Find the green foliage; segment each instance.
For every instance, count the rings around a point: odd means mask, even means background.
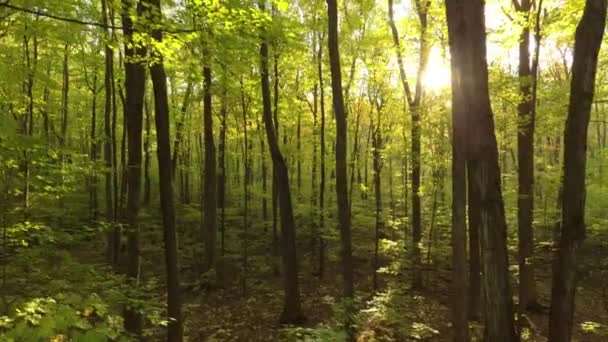
[[[7,341],[30,341],[50,338],[57,341],[62,335],[74,341],[105,341],[109,339],[117,341],[130,341],[123,329],[122,317],[110,313],[107,305],[94,293],[86,298],[63,298],[62,302],[51,298],[36,298],[16,309],[12,315],[0,317],[0,331]]]

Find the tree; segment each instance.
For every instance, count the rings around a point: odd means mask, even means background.
[[[150,69],[154,92],[155,112],[155,121],[157,133],[157,154],[158,158],[160,197],[163,222],[163,233],[165,248],[166,275],[167,289],[167,342],[181,342],[183,338],[183,326],[181,308],[177,238],[175,219],[174,195],[172,177],[173,168],[171,152],[169,110],[167,91],[167,79],[164,66],[162,53],[158,51],[152,51],[153,60]],[[161,4],[159,0],[146,0],[154,24],[159,25],[162,20]],[[151,32],[155,44],[161,44],[163,40],[163,35],[160,28],[156,28]]]
[[[452,190],[452,232],[451,236],[452,254],[452,322],[454,330],[454,341],[461,342],[469,342],[468,325],[469,310],[474,308],[469,308],[467,300],[466,257],[466,212],[467,190],[466,146],[467,132],[466,122],[467,118],[467,109],[464,104],[459,75],[456,71],[459,67],[457,58],[452,58]],[[470,248],[471,255],[475,252],[474,248]],[[472,298],[478,294],[470,293]],[[471,277],[475,270],[471,269]],[[469,202],[469,209],[473,203]],[[473,255],[470,262],[473,264]],[[473,281],[470,286],[474,287]],[[476,273],[479,274],[479,268]]]
[[[586,0],[582,17],[576,30],[568,111],[564,135],[564,158],[561,202],[562,200],[561,233],[554,263],[549,328],[549,340],[557,342],[571,340],[577,281],[577,256],[584,239],[586,230],[584,219],[585,215],[585,201],[586,189],[585,185],[587,141],[588,128],[594,92],[599,50],[601,46],[606,22],[607,2],[603,0]]]
[[[421,181],[421,128],[420,123],[421,107],[423,95],[422,77],[424,74],[428,61],[430,48],[427,35],[428,23],[428,12],[430,5],[430,1],[418,0],[414,2],[420,25],[419,48],[419,63],[416,78],[415,93],[412,94],[408,81],[403,60],[398,30],[394,20],[393,0],[388,0],[389,24],[390,26],[396,53],[402,87],[407,100],[412,121],[411,130],[411,151],[412,157],[411,161],[412,171],[412,236],[413,266],[413,274],[412,283],[414,288],[422,288],[421,256],[420,245],[422,236],[420,191]]]
[[[335,148],[336,168],[336,191],[338,203],[339,229],[340,233],[343,283],[343,293],[346,298],[352,299],[354,295],[354,288],[350,213],[348,201],[346,148],[347,134],[347,130],[346,113],[344,108],[338,36],[338,12],[336,0],[327,0],[328,26],[328,47],[330,63],[331,79],[334,112],[336,120],[336,144]]]
[[[216,159],[216,153],[213,135],[212,102],[212,77],[210,64],[203,65],[204,105],[203,111],[204,125],[204,148],[205,152],[204,161],[204,183],[203,214],[202,224],[205,250],[203,264],[203,273],[214,267],[216,252],[217,208],[217,187],[216,180],[217,176]],[[208,55],[206,63],[210,62]]]
[[[534,245],[532,221],[533,221],[534,195],[534,146],[535,104],[532,95],[532,86],[537,75],[532,73],[529,48],[530,44],[530,29],[528,24],[533,2],[529,0],[513,1],[515,8],[524,18],[525,22],[521,32],[519,46],[519,62],[518,73],[520,85],[520,102],[518,106],[518,119],[519,123],[517,139],[518,151],[518,224],[519,260],[519,313],[538,305],[536,298],[536,291],[534,277],[534,271],[531,259]]]
[[[134,1],[124,0],[124,12],[122,13],[123,31],[125,38],[125,57],[124,61],[125,77],[125,116],[128,145],[127,174],[127,206],[126,217],[128,228],[127,254],[128,252],[127,273],[133,287],[137,287],[139,283],[140,262],[139,219],[141,181],[142,147],[143,104],[145,89],[145,66],[142,61],[146,53],[146,47],[137,45],[133,40],[135,32],[134,27],[134,19],[130,16]],[[142,331],[142,317],[134,308],[126,307],[125,312],[125,318],[124,322],[126,330],[136,335],[140,335]],[[136,2],[136,15],[141,16],[144,10],[142,2]]]
[[[287,165],[280,150],[272,116],[268,62],[269,54],[266,32],[263,32],[260,47],[260,71],[263,108],[263,116],[267,139],[274,170],[278,201],[280,206],[281,240],[281,249],[283,269],[285,300],[283,310],[280,317],[280,323],[300,324],[304,319],[301,310],[296,245],[295,226]],[[260,11],[265,11],[265,0],[260,0]]]
[[[468,114],[465,119],[468,124],[466,144],[467,148],[468,172],[472,173],[472,186],[479,196],[480,210],[480,241],[482,260],[482,280],[486,328],[485,339],[492,341],[512,341],[516,338],[513,319],[513,307],[508,276],[508,261],[506,241],[506,223],[500,183],[500,171],[498,163],[498,155],[493,118],[488,89],[488,75],[486,58],[484,4],[482,0],[460,1],[446,0],[446,14],[448,21],[449,44],[452,60],[453,93],[456,110],[467,110]]]

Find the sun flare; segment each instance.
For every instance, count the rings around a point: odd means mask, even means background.
[[[449,87],[451,80],[449,62],[446,57],[441,56],[441,52],[437,48],[433,48],[430,53],[428,64],[426,69],[422,78],[422,83],[426,90],[434,92],[437,92]]]

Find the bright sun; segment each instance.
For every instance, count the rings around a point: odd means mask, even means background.
[[[449,87],[451,80],[450,68],[447,58],[442,57],[439,49],[434,46],[431,50],[427,67],[422,79],[422,83],[426,90],[433,92],[437,92]]]

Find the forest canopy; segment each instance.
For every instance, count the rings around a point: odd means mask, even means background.
[[[604,42],[607,0],[109,0],[0,0],[0,336],[2,341],[314,341],[603,341],[608,339],[608,187],[606,180],[608,117],[608,49]]]

